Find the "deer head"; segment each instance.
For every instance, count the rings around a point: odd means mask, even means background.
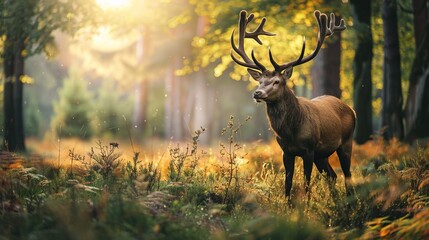
[[[244,49],[244,38],[251,38],[262,45],[262,42],[259,38],[260,35],[274,36],[275,34],[265,31],[263,28],[267,18],[263,18],[258,27],[252,32],[247,32],[246,29],[248,25],[254,18],[253,14],[247,15],[247,12],[243,10],[240,14],[238,26],[238,48],[236,45],[234,39],[235,29],[231,36],[231,44],[234,51],[237,54],[242,58],[242,61],[235,57],[231,50],[231,56],[233,61],[242,66],[247,67],[247,69],[252,78],[259,82],[259,86],[253,95],[254,99],[259,102],[262,100],[268,102],[274,101],[279,97],[283,96],[285,90],[287,92],[286,82],[291,76],[293,71],[293,67],[307,62],[313,59],[318,53],[323,43],[325,38],[336,32],[346,29],[345,24],[343,19],[341,19],[339,25],[335,25],[335,15],[331,12],[329,23],[327,15],[317,10],[313,12],[318,24],[319,29],[316,47],[310,55],[304,57],[306,43],[304,38],[300,55],[296,60],[283,64],[279,64],[275,61],[270,48],[269,51],[269,59],[275,70],[269,70],[256,59],[255,56],[254,51],[251,52],[251,58],[247,55]]]

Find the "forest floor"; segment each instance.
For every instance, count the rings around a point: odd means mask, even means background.
[[[387,143],[378,138],[361,146],[354,145],[352,164],[353,195],[347,196],[344,185],[344,179],[335,154],[329,159],[338,175],[337,181],[333,184],[314,169],[309,194],[305,194],[302,161],[296,161],[292,202],[287,202],[284,197],[284,169],[281,162],[281,150],[274,141],[269,143],[260,142],[248,143],[236,142],[235,127],[225,130],[226,140],[216,146],[200,146],[198,139],[202,132],[197,132],[189,142],[175,143],[153,140],[140,144],[126,141],[63,139],[59,141],[28,139],[27,146],[32,154],[20,155],[0,151],[0,239],[48,239],[60,237],[74,239],[201,239],[205,238],[222,239],[333,239],[429,239],[429,150],[427,146],[411,147],[394,140]]]

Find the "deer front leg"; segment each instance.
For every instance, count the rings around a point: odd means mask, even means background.
[[[293,181],[294,167],[295,160],[295,156],[290,154],[284,153],[283,156],[283,161],[285,169],[285,196],[289,202],[291,198],[290,195]]]
[[[313,166],[314,158],[314,151],[311,151],[302,157],[304,162],[304,168],[305,182],[306,180],[305,186],[305,190],[307,194],[309,191],[309,187],[311,178],[311,174]]]

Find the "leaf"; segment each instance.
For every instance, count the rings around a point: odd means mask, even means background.
[[[429,185],[429,174],[426,174],[425,177],[421,183],[419,184],[418,189],[421,190],[425,187]]]
[[[388,216],[385,217],[377,218],[373,220],[366,223],[366,225],[370,228],[379,227],[377,226],[383,225],[387,223],[390,223],[389,219],[388,221]]]
[[[39,179],[44,179],[45,177],[45,176],[40,174],[28,173],[27,176],[31,177],[32,179],[41,180]]]
[[[385,237],[393,233],[394,231],[395,233],[395,228],[394,224],[390,224],[386,226],[381,229],[380,232],[379,236],[381,237]]]
[[[74,186],[77,190],[78,189],[86,191],[93,193],[98,193],[95,191],[100,191],[101,189],[96,187],[84,185],[85,184],[77,183],[79,184],[75,184]]]

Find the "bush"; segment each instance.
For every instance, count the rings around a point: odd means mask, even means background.
[[[68,78],[64,79],[64,84],[59,93],[59,100],[54,103],[54,116],[51,124],[58,137],[78,137],[84,139],[88,139],[92,137],[93,133],[93,129],[91,123],[91,115],[93,111],[93,107],[91,103],[91,95],[86,86],[86,83],[83,78],[76,73],[73,69],[71,69]]]
[[[116,89],[118,87],[111,81],[104,81],[99,89],[95,109],[95,124],[96,128],[97,136],[104,137],[113,137],[111,136],[120,137],[129,137],[129,132],[125,129],[129,127],[128,125],[127,127],[124,118],[130,119],[133,104],[129,102],[129,97],[124,98],[120,95]]]

